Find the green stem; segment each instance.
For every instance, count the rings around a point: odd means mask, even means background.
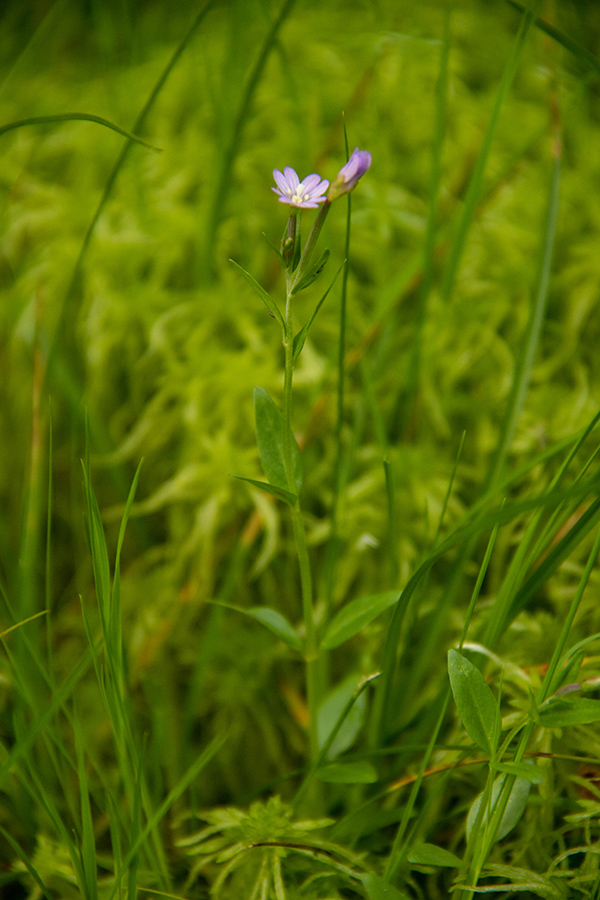
[[[307,685],[307,699],[309,715],[309,731],[311,760],[317,759],[318,751],[317,713],[319,701],[318,652],[314,620],[312,579],[304,526],[299,498],[296,499],[291,507],[292,524],[299,562],[303,613],[306,635],[306,648],[305,653]],[[283,411],[283,443],[284,465],[288,490],[294,494],[298,494],[294,473],[292,446],[293,437],[291,425],[293,370],[293,305],[292,292],[294,276],[288,270],[286,297],[284,345],[285,357]]]
[[[307,270],[310,260],[331,205],[330,201],[326,201],[320,209],[306,243],[299,262],[294,274],[288,281],[288,298],[291,298],[291,292],[296,284],[298,283]]]

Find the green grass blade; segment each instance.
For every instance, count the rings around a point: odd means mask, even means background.
[[[12,748],[5,761],[0,767],[0,785],[4,780],[18,761],[25,757],[30,751],[37,737],[47,729],[56,715],[63,707],[77,685],[86,673],[92,662],[92,653],[88,650],[61,687],[57,688],[50,701],[44,710],[34,721],[27,731]]]
[[[329,620],[333,607],[333,598],[338,557],[340,549],[339,520],[339,511],[344,489],[345,472],[343,434],[345,395],[345,371],[346,349],[348,261],[350,252],[352,195],[350,191],[347,196],[344,254],[345,262],[341,288],[337,364],[335,443],[335,460],[333,490],[331,505],[331,529],[327,549],[325,567],[325,622]],[[343,121],[346,161],[350,156],[349,145],[344,115]],[[322,665],[324,675],[326,666]]]
[[[132,844],[124,860],[124,867],[129,866],[142,845],[162,820],[169,809],[198,776],[227,740],[228,734],[224,733],[215,737],[189,768],[153,814]],[[113,900],[116,889],[111,894],[109,900]]]
[[[97,900],[98,896],[97,865],[95,840],[88,785],[82,733],[78,717],[76,714],[73,720],[75,734],[78,779],[80,794],[82,832],[81,837],[81,862],[86,891],[86,900]]]
[[[119,530],[115,560],[111,604],[109,615],[108,644],[113,663],[115,678],[118,685],[124,690],[122,631],[121,612],[120,567],[122,546],[124,541],[126,529],[136,492],[143,460],[141,460],[136,470],[125,506]]]
[[[600,60],[596,56],[563,32],[536,15],[534,22],[537,28],[545,33],[568,51],[580,62],[586,66],[598,76],[600,76]],[[526,8],[514,0],[506,0],[510,5],[521,13],[525,12]]]
[[[8,123],[0,127],[0,136],[12,130],[26,126],[51,124],[60,122],[71,121],[87,121],[98,124],[112,130],[121,135],[128,138],[130,142],[138,143],[148,148],[157,151],[161,150],[141,138],[106,119],[92,114],[74,112],[70,113],[36,116],[30,117]]]
[[[398,434],[404,433],[413,409],[419,386],[422,350],[427,314],[428,301],[433,282],[435,253],[438,236],[438,211],[442,172],[442,155],[446,130],[449,74],[449,64],[451,5],[446,3],[438,76],[435,93],[435,119],[432,152],[427,218],[423,252],[423,264],[422,277],[418,292],[416,328],[411,343],[407,370],[406,383],[400,387],[405,399],[398,398],[395,405],[398,410],[399,420],[394,431]]]
[[[537,279],[529,321],[517,365],[506,414],[495,454],[490,467],[485,485],[486,489],[494,485],[499,477],[515,431],[518,420],[523,408],[531,377],[535,357],[539,343],[546,310],[558,216],[561,170],[560,152],[556,152],[553,162],[553,168]],[[559,146],[556,134],[552,147]]]
[[[214,191],[207,215],[204,261],[205,270],[204,274],[205,278],[210,277],[214,263],[214,253],[217,234],[232,180],[233,167],[240,145],[245,125],[249,117],[255,92],[260,82],[268,58],[276,44],[279,31],[292,10],[295,0],[285,0],[278,15],[267,35],[248,78],[240,101],[240,105],[232,126],[231,135],[224,150],[219,154],[220,165],[216,178]]]
[[[0,833],[4,839],[12,849],[15,854],[21,861],[26,868],[33,880],[35,881],[46,900],[55,900],[44,883],[39,874],[27,856],[17,842],[5,830],[1,825],[0,827]]]
[[[475,210],[481,194],[484,172],[498,124],[501,110],[508,94],[519,65],[533,22],[533,17],[531,11],[525,11],[510,55],[505,67],[488,124],[481,149],[474,168],[465,199],[463,212],[460,218],[457,231],[444,274],[442,285],[442,297],[446,302],[450,299],[468,235],[473,219]]]

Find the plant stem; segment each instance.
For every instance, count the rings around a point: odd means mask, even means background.
[[[310,754],[312,760],[316,759],[318,752],[317,715],[319,700],[318,653],[314,620],[311,571],[304,526],[299,498],[297,496],[291,508],[292,523],[299,563],[303,613],[306,635],[306,647],[305,651],[307,687],[307,698],[309,717]],[[292,297],[293,275],[288,271],[287,275],[284,344],[285,358],[283,408],[283,444],[284,464],[288,490],[296,496],[297,488],[294,473],[292,446],[293,437],[291,425],[293,370],[293,301]]]
[[[326,201],[320,209],[304,248],[298,265],[293,275],[288,275],[287,293],[289,299],[294,286],[297,284],[308,269],[309,262],[331,205],[330,201]]]

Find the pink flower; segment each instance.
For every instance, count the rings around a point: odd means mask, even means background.
[[[297,208],[318,208],[318,204],[326,200],[325,192],[329,186],[329,180],[322,180],[318,174],[310,174],[301,183],[295,170],[290,167],[285,167],[283,173],[277,169],[273,170],[273,175],[278,187],[272,189],[279,197],[279,202],[288,204]]]

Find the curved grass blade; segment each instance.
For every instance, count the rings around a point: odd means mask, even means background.
[[[107,119],[91,114],[74,112],[76,113],[71,113],[44,115],[29,117],[21,120],[17,120],[7,124],[0,126],[0,136],[12,130],[25,126],[51,124],[58,122],[73,121],[87,121],[95,123],[112,130],[128,139],[129,141],[138,143],[143,146],[154,151],[161,152],[161,148],[156,147],[138,136],[124,129]]]
[[[104,208],[133,144],[132,140],[128,138],[115,163],[106,183],[100,200],[83,239],[64,297],[48,352],[48,371],[60,384],[73,414],[81,421],[82,415],[82,404],[76,376],[65,361],[64,355],[57,359],[57,350],[66,343],[67,323],[74,320],[75,289],[78,282],[81,267],[93,234]],[[209,11],[216,5],[217,0],[208,0],[193,21],[184,37],[173,53],[150,93],[131,130],[134,135],[142,130],[146,120],[169,76],[200,25]],[[109,447],[109,438],[96,422],[95,429],[100,452]],[[123,478],[118,487],[123,487]]]

